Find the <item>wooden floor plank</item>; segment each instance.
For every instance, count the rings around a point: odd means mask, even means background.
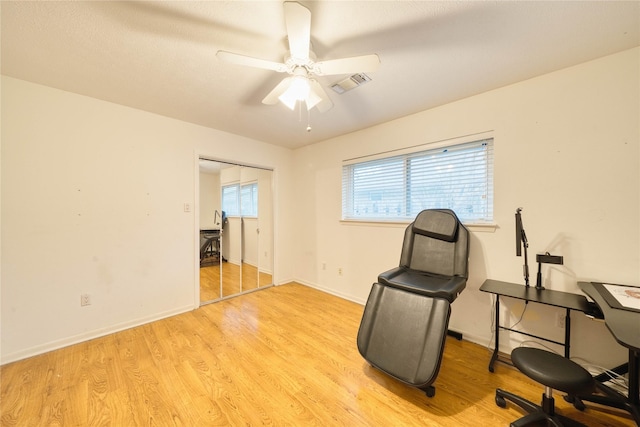
[[[435,383],[436,395],[430,399],[421,391],[398,382],[370,366],[359,354],[356,347],[356,337],[363,310],[362,306],[298,284],[287,284],[204,306],[193,311],[0,367],[0,425],[5,426],[75,425],[118,426],[148,425],[177,426],[281,425],[302,426],[490,426],[507,425],[522,415],[512,404],[505,409],[497,408],[494,399],[496,387],[504,388],[535,401],[540,399],[542,387],[508,366],[500,364],[492,374],[487,369],[490,351],[477,345],[448,337],[440,372]],[[624,412],[590,406],[582,413],[557,396],[558,411],[590,426],[632,426],[636,424]]]
[[[241,268],[239,265],[228,262],[216,263],[206,263],[201,266],[199,270],[200,280],[200,300],[202,303],[209,302],[222,298],[268,286],[273,284],[272,275],[262,271],[258,271],[256,267],[244,262]],[[222,278],[221,275],[221,266],[222,268]],[[221,279],[222,281],[222,290],[221,287]]]

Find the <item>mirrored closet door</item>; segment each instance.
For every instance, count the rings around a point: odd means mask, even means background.
[[[273,210],[272,171],[263,169],[204,159],[200,159],[199,183],[200,227],[199,233],[200,247],[200,302],[204,304],[265,287],[273,284]]]

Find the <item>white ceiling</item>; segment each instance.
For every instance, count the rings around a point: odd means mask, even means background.
[[[310,116],[311,132],[306,132],[307,113],[292,112],[282,105],[266,106],[260,101],[284,76],[275,72],[224,63],[214,56],[219,49],[281,62],[287,50],[282,2],[267,1],[149,2],[1,2],[2,74],[288,147],[294,148],[347,133],[640,45],[640,2],[596,1],[503,2],[403,1],[301,1],[312,13],[311,39],[318,60],[377,53],[382,63],[370,82],[340,96],[327,88],[335,107],[322,115],[313,109]],[[347,76],[327,76],[318,79],[326,87]]]

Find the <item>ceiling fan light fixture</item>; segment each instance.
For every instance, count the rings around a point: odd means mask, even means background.
[[[291,96],[287,96],[286,92],[279,96],[279,100],[288,108],[293,111],[298,100],[295,97]]]
[[[312,50],[310,33],[311,27],[311,12],[307,7],[293,0],[286,0],[283,5],[286,30],[289,50],[281,63],[225,51],[217,51],[216,56],[220,59],[230,63],[275,71],[289,74],[263,98],[262,103],[268,105],[274,105],[280,102],[286,105],[289,109],[294,110],[298,102],[305,102],[308,110],[315,108],[321,113],[328,111],[334,105],[324,89],[314,77],[318,76],[341,75],[349,74],[357,70],[363,72],[350,77],[351,81],[344,83],[350,86],[357,86],[371,79],[362,73],[376,71],[380,63],[380,59],[377,54],[371,54],[335,59],[330,59],[316,62],[317,58]],[[332,88],[340,94],[349,89],[339,85],[344,82],[340,82]]]
[[[306,102],[307,110],[310,110],[322,101],[322,97],[312,90],[310,90],[310,92],[307,98],[306,97]]]
[[[277,98],[290,109],[294,109],[297,101],[306,101],[308,105],[311,93],[311,89],[309,79],[305,76],[296,75],[292,77],[291,82],[287,90]],[[317,104],[319,101],[318,99],[313,105]]]

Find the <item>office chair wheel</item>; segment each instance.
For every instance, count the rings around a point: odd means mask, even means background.
[[[498,407],[502,408],[506,408],[506,401],[503,396],[496,395],[495,398],[495,402]]]
[[[564,398],[565,401],[572,404],[575,408],[576,409],[580,411],[585,411],[586,407],[584,403],[579,397],[570,395],[565,395]]]

